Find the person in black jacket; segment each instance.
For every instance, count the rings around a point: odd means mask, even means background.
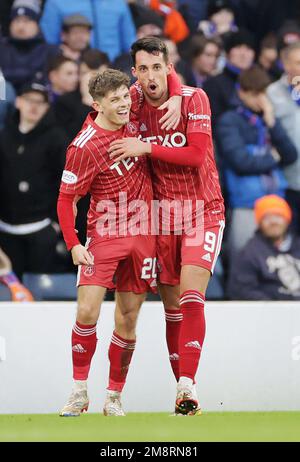
[[[46,64],[50,58],[59,53],[58,47],[46,43],[40,31],[39,26],[40,9],[38,1],[28,0],[15,0],[11,12],[11,20],[9,28],[9,37],[1,40],[0,45],[0,67],[6,79],[12,83],[17,93],[26,84],[30,83],[33,80],[42,80],[46,78]]]
[[[292,213],[288,203],[283,199],[275,195],[267,195],[255,202],[255,215],[258,228],[254,237],[249,241],[236,258],[229,278],[228,293],[229,298],[243,300],[300,300],[300,238],[289,233],[288,228],[291,221]]]
[[[17,275],[20,278],[25,271],[34,272],[55,272],[57,234],[51,222],[56,219],[56,203],[59,183],[64,163],[64,155],[67,144],[64,132],[56,124],[55,118],[49,107],[47,88],[37,83],[32,83],[23,89],[20,96],[16,100],[16,106],[18,110],[0,133],[0,245],[10,258]]]
[[[203,88],[210,100],[212,115],[212,121],[214,125],[217,121],[218,117],[225,112],[236,105],[236,87],[239,75],[242,71],[250,68],[254,61],[255,55],[254,42],[252,36],[246,31],[240,30],[240,31],[228,33],[224,40],[224,45],[227,61],[224,69],[222,73],[214,77],[210,78],[204,83]]]

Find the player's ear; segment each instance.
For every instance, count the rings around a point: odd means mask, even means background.
[[[168,63],[167,66],[168,72],[166,73],[170,74],[174,68],[174,67],[173,63]]]
[[[137,77],[137,73],[135,67],[132,67],[131,70],[132,74],[136,79]]]
[[[95,111],[99,112],[103,112],[102,109],[102,108],[101,104],[97,101],[93,101],[92,106]]]

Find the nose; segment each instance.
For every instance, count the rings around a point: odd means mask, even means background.
[[[148,72],[148,78],[150,81],[154,80],[154,75],[152,71],[150,69]]]

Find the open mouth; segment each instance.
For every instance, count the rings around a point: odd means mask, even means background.
[[[148,85],[148,89],[149,89],[151,93],[155,93],[155,92],[157,89],[157,85],[154,83],[152,83]]]

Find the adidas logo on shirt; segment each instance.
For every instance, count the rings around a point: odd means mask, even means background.
[[[169,358],[171,360],[179,360],[179,355],[176,353],[174,353],[170,355]]]
[[[195,348],[201,350],[201,347],[199,342],[197,341],[190,341],[192,342],[187,342],[189,343],[185,344],[185,347],[190,347]]]
[[[83,348],[81,344],[77,344],[73,346],[72,350],[75,352],[82,353],[86,353],[87,351]]]
[[[140,126],[140,131],[147,131],[147,128],[145,124],[143,122]]]
[[[209,262],[213,261],[211,259],[211,255],[208,253],[206,254],[203,256],[202,255],[202,259],[208,261]]]

